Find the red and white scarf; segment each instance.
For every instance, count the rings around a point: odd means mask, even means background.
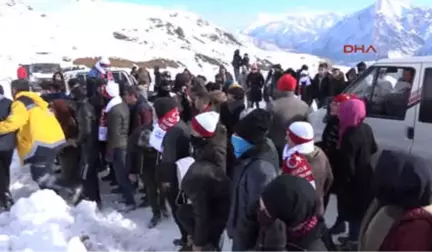
[[[107,141],[108,128],[107,121],[107,116],[109,111],[115,106],[121,103],[122,103],[122,99],[120,96],[116,96],[110,100],[106,106],[102,111],[101,117],[99,123],[98,133],[98,137],[99,141]]]
[[[167,131],[174,126],[180,121],[180,114],[178,108],[176,108],[178,107],[174,108],[168,112],[161,118],[158,120],[158,124],[161,129],[165,131]]]
[[[303,178],[310,182],[311,185],[316,189],[315,179],[313,175],[311,166],[309,162],[305,156],[293,148],[289,149],[286,145],[283,152],[282,172],[295,176]]]

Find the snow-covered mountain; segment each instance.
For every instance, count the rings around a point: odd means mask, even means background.
[[[297,39],[292,48],[300,52],[311,53],[337,61],[342,62],[356,62],[362,60],[374,60],[387,57],[397,57],[416,54],[419,49],[421,53],[429,52],[423,46],[428,47],[426,40],[432,37],[432,8],[421,7],[413,6],[408,0],[377,0],[374,4],[344,17],[323,32],[308,40]],[[351,54],[345,54],[343,50],[344,45],[373,45],[376,49],[378,53],[361,54],[363,53]],[[329,14],[328,20],[332,22],[335,18]],[[286,36],[297,37],[293,30],[294,35],[288,34]]]
[[[241,32],[250,36],[258,40],[275,44],[281,48],[288,49],[295,49],[300,44],[311,41],[315,39],[329,28],[342,19],[342,15],[335,13],[320,13],[300,11],[294,13],[290,13],[282,16],[278,16],[263,14],[258,17],[257,21],[250,25]]]
[[[2,35],[0,51],[0,63],[2,67],[2,75],[6,72],[10,75],[14,75],[17,63],[27,63],[33,61],[66,61],[78,63],[90,64],[92,57],[107,56],[117,59],[115,63],[123,67],[131,66],[133,62],[150,67],[157,65],[181,69],[185,67],[196,73],[200,73],[210,77],[214,75],[220,64],[230,67],[233,51],[238,48],[243,53],[247,53],[252,57],[252,61],[256,61],[263,66],[273,63],[280,63],[287,67],[298,67],[302,64],[314,65],[318,63],[320,58],[310,55],[289,53],[279,50],[266,51],[255,46],[252,40],[243,36],[235,36],[212,24],[195,14],[185,11],[168,10],[157,7],[106,1],[90,1],[62,0],[60,6],[48,12],[44,12],[38,8],[37,1],[28,0],[31,5],[27,4],[26,0],[0,0],[0,28]],[[59,5],[57,0],[43,0],[46,2]]]
[[[430,36],[428,40],[425,43],[416,53],[417,56],[421,56],[432,55],[432,36]],[[430,29],[432,32],[432,27]]]

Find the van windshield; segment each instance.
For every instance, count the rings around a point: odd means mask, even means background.
[[[59,64],[44,63],[40,63],[36,64],[31,64],[32,72],[37,73],[52,73],[56,72],[60,70],[60,66]]]

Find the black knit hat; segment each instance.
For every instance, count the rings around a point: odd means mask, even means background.
[[[289,227],[294,227],[311,218],[316,216],[318,208],[318,197],[316,191],[310,183],[306,179],[287,174],[283,174],[272,181],[267,185],[262,194],[261,198],[268,212],[272,218],[281,220]]]
[[[30,89],[30,84],[28,80],[23,79],[19,79],[17,80],[13,80],[11,83],[11,88],[16,89],[20,91],[29,91]]]
[[[162,118],[164,115],[173,109],[178,106],[177,103],[177,102],[174,98],[170,97],[160,97],[162,98],[157,98],[153,105],[155,110],[156,115],[158,119]]]
[[[235,128],[235,133],[250,143],[255,145],[261,143],[266,139],[266,135],[268,131],[270,123],[270,114],[266,110],[260,109],[255,109],[238,122]]]
[[[190,76],[184,73],[178,73],[175,78],[174,85],[176,88],[180,88],[187,85],[190,80]]]

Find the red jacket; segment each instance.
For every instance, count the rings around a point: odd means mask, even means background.
[[[380,251],[432,251],[432,214],[423,208],[418,208],[409,211],[398,221],[394,225],[384,240],[380,248]]]
[[[24,66],[20,66],[19,68],[18,66],[17,73],[17,78],[20,79],[26,79],[28,78],[28,74],[26,68]]]

